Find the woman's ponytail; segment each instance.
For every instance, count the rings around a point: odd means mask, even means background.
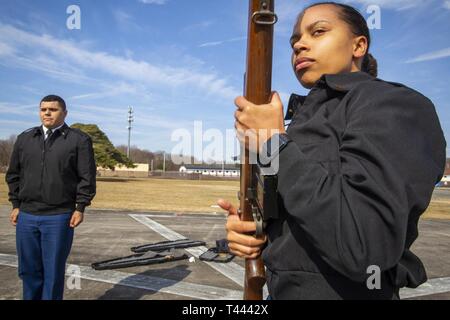
[[[369,53],[367,54],[366,54],[363,60],[362,67],[362,71],[367,73],[373,76],[373,77],[377,77],[378,73],[378,67],[377,60],[372,56],[373,55]]]

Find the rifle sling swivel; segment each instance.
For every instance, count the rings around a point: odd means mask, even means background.
[[[261,25],[273,25],[278,21],[278,17],[277,16],[274,12],[269,9],[271,7],[270,5],[271,0],[261,0],[260,3],[260,10],[253,13],[252,17],[252,21],[256,24]]]

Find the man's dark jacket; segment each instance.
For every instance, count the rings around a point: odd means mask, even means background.
[[[288,108],[288,117],[293,116],[287,132],[292,140],[279,154],[278,183],[280,218],[269,223],[267,230],[269,240],[262,257],[266,263],[269,293],[275,299],[396,299],[401,286],[415,287],[426,281],[426,272],[419,258],[409,250],[418,235],[418,218],[428,206],[435,185],[441,178],[444,170],[446,143],[433,103],[421,94],[400,84],[383,81],[361,72],[322,76],[306,97],[292,94]],[[376,267],[381,271],[380,289],[369,290],[367,285],[376,287]]]
[[[6,176],[6,180],[9,186],[9,199],[14,208],[18,208],[22,211],[33,214],[41,214],[45,215],[56,214],[77,210],[83,212],[85,207],[89,205],[96,192],[96,168],[91,138],[88,135],[77,129],[71,128],[65,124],[57,130],[44,142],[44,134],[42,126],[29,129],[19,135],[15,144],[10,163]]]

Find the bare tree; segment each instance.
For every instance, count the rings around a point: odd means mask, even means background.
[[[1,168],[3,172],[9,164],[9,163],[13,149],[17,136],[16,135],[12,135],[7,139],[0,139],[0,168]]]
[[[154,155],[153,153],[149,151],[144,149],[140,149],[136,146],[131,146],[130,149],[130,159],[135,163],[145,163],[150,164],[152,159],[154,159]],[[116,148],[123,153],[126,154],[127,146],[123,145],[120,145],[116,147]]]
[[[131,146],[130,151],[130,159],[135,163],[145,163],[149,164],[153,161],[154,170],[162,170],[164,166],[163,162],[164,162],[164,151],[157,151],[153,152],[145,149],[141,149],[136,146]],[[166,153],[165,158],[166,161],[165,166],[166,171],[178,171],[180,164],[175,164],[172,160],[173,155]],[[116,147],[116,148],[123,153],[126,154],[127,146],[125,145],[120,145]],[[191,162],[189,163],[194,163],[195,159],[191,156]]]

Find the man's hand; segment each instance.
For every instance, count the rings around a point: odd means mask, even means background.
[[[238,108],[235,114],[235,126],[237,133],[237,137],[242,145],[245,141],[247,136],[249,141],[245,147],[254,152],[262,150],[262,146],[274,133],[285,133],[283,109],[283,105],[277,92],[273,92],[270,104],[255,105],[243,97],[237,97],[235,100],[235,104]]]
[[[15,226],[17,225],[17,221],[19,213],[19,208],[14,208],[11,212],[10,216],[10,220],[12,225]]]
[[[83,219],[83,213],[79,211],[75,210],[72,215],[70,222],[70,227],[74,228],[78,226],[78,225],[82,223]]]
[[[263,247],[267,240],[266,235],[264,239],[258,239],[247,233],[254,233],[256,230],[256,223],[249,221],[241,221],[237,213],[237,209],[228,201],[221,199],[219,199],[217,203],[220,207],[229,213],[226,225],[228,245],[230,252],[240,257],[254,259],[260,255]]]

